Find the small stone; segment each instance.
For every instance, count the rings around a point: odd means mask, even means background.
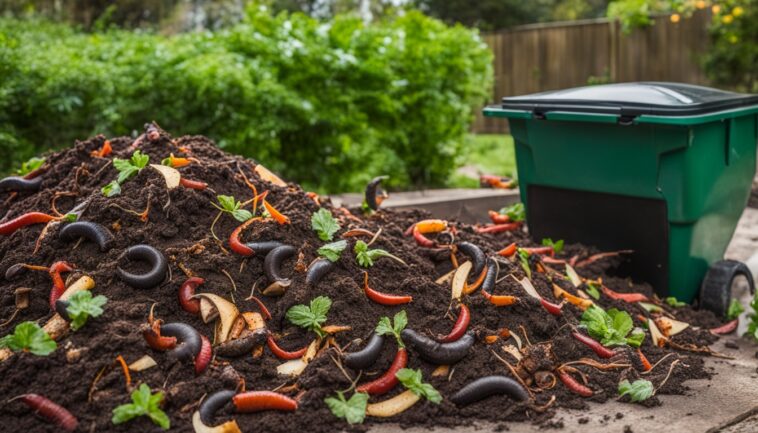
[[[67,362],[71,364],[79,361],[82,355],[82,349],[76,348],[71,348],[73,349],[69,349],[66,353],[66,358]]]

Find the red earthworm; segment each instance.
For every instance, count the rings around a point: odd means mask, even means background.
[[[201,348],[194,360],[195,373],[199,375],[205,371],[209,365],[210,361],[212,357],[212,347],[210,342],[208,338],[201,334]]]
[[[160,332],[161,327],[160,320],[155,320],[149,325],[143,326],[143,335],[149,347],[156,350],[165,351],[176,347],[177,343],[177,338],[172,336],[162,336]]]
[[[457,319],[450,333],[444,336],[438,337],[438,341],[443,343],[455,341],[462,337],[465,333],[467,329],[470,322],[471,317],[469,308],[464,304],[460,304],[460,311]]]
[[[44,418],[50,422],[55,424],[66,431],[71,432],[75,430],[78,424],[78,420],[65,408],[40,395],[31,393],[20,395],[14,399],[18,399]]]
[[[483,227],[479,227],[475,230],[479,233],[487,233],[492,234],[516,230],[521,226],[521,222],[513,222],[515,223],[496,224]]]
[[[554,248],[551,246],[545,246],[541,247],[533,247],[521,248],[529,254],[543,255],[554,256]]]
[[[18,229],[35,224],[46,223],[59,218],[54,216],[39,212],[29,212],[4,223],[0,223],[0,235],[10,235]]]
[[[58,261],[51,265],[48,272],[53,282],[53,286],[50,293],[49,301],[51,310],[54,310],[56,302],[64,292],[66,288],[63,279],[60,274],[64,272],[70,272],[74,270],[74,265],[68,263],[64,261]]]
[[[272,352],[277,358],[285,360],[290,360],[299,358],[303,356],[307,350],[308,346],[307,345],[301,349],[294,351],[287,351],[283,349],[278,345],[273,337],[270,334],[267,339],[267,345]]]
[[[612,299],[624,301],[628,303],[643,302],[648,302],[649,298],[645,295],[641,293],[619,293],[612,290],[605,286],[603,286],[602,289],[604,294]]]
[[[229,238],[229,243],[230,247],[234,252],[243,256],[250,256],[254,253],[253,249],[241,242],[240,237],[242,231],[255,221],[261,220],[262,219],[259,217],[249,219],[236,228],[234,229]]]
[[[180,287],[178,293],[178,299],[182,309],[192,314],[198,314],[200,311],[200,300],[193,298],[196,288],[204,283],[204,279],[197,277],[189,277]]]
[[[397,385],[399,381],[396,376],[397,372],[406,366],[407,362],[407,350],[401,346],[397,351],[393,362],[387,371],[380,377],[370,382],[364,384],[356,388],[356,392],[364,392],[373,395],[380,395],[388,392]]]
[[[560,368],[558,371],[558,376],[565,386],[570,390],[575,393],[584,397],[591,397],[594,393],[591,389],[577,381],[570,374]]]
[[[548,311],[551,314],[556,316],[560,316],[562,311],[563,303],[559,304],[555,304],[548,301],[543,298],[540,298],[541,305],[542,305],[544,309]]]
[[[584,344],[595,352],[595,354],[602,358],[608,359],[615,355],[614,351],[604,346],[600,343],[592,338],[576,331],[572,333],[573,337]]]
[[[208,184],[204,182],[187,179],[181,176],[180,180],[180,184],[184,187],[189,189],[200,190],[205,190],[208,186]]]
[[[244,413],[248,413],[268,410],[293,411],[297,409],[298,405],[297,401],[285,395],[270,391],[249,391],[237,394],[232,398],[232,400],[237,412]]]
[[[368,273],[364,271],[364,291],[367,297],[374,302],[382,305],[391,306],[404,304],[412,302],[412,296],[407,295],[403,296],[386,294],[375,290],[369,287],[368,282]]]
[[[723,335],[731,333],[735,331],[738,325],[739,319],[735,319],[721,326],[714,328],[710,329],[710,333],[718,335]]]

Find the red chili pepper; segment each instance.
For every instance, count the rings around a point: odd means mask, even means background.
[[[229,243],[230,247],[234,252],[243,256],[249,256],[253,255],[254,251],[249,247],[240,241],[239,237],[244,229],[246,228],[255,221],[261,219],[260,217],[256,217],[250,219],[243,223],[234,230],[231,234],[229,239]]]
[[[176,346],[177,342],[177,338],[172,336],[168,337],[160,335],[160,320],[155,320],[148,328],[143,330],[143,335],[149,347],[155,350],[162,351],[170,350]]]
[[[250,391],[237,394],[233,397],[233,403],[238,413],[250,413],[268,410],[291,411],[295,411],[298,407],[297,401],[285,395],[270,391]]]
[[[594,394],[592,390],[585,385],[581,384],[566,372],[562,370],[558,370],[558,375],[560,379],[567,388],[573,392],[584,397],[590,397]]]
[[[435,242],[429,239],[420,232],[417,226],[413,226],[412,232],[414,239],[418,245],[423,247],[430,248],[434,247],[436,244]]]
[[[516,253],[517,249],[517,247],[516,243],[511,243],[509,245],[497,252],[498,255],[505,257],[509,257]]]
[[[551,246],[545,246],[541,247],[535,247],[521,248],[526,252],[531,255],[533,254],[542,255],[554,256],[554,248]]]
[[[590,337],[578,332],[573,332],[572,336],[587,346],[595,352],[599,357],[607,359],[612,357],[615,353],[612,349],[607,348],[597,341]]]
[[[78,421],[67,409],[40,395],[31,393],[15,397],[18,399],[44,418],[50,422],[69,432],[74,431],[78,425]]]
[[[734,332],[737,328],[739,319],[737,318],[721,326],[714,328],[710,329],[710,333],[717,335],[725,335]]]
[[[438,341],[442,343],[452,342],[457,340],[464,335],[469,325],[471,317],[469,308],[464,304],[460,304],[460,309],[458,317],[450,333],[445,336],[438,337]]]
[[[521,222],[515,222],[511,223],[499,224],[490,225],[483,227],[479,227],[475,229],[479,233],[485,233],[494,234],[499,233],[516,230],[521,226]]]
[[[195,373],[199,375],[206,370],[209,365],[210,361],[212,357],[212,348],[211,344],[209,340],[206,336],[201,334],[201,348],[196,357],[194,363]]]
[[[640,349],[637,349],[637,352],[644,369],[644,371],[648,371],[652,369],[652,365],[651,364],[643,353]]]
[[[391,366],[382,376],[370,382],[364,384],[355,389],[358,392],[364,392],[373,395],[381,395],[386,393],[393,389],[397,384],[399,382],[396,376],[397,372],[405,367],[407,363],[407,352],[405,348],[401,347],[398,350]]]
[[[257,304],[263,315],[266,320],[271,320],[272,316],[270,312],[263,302],[258,298],[254,296],[251,296],[247,299],[251,299],[254,300]]]
[[[563,302],[560,304],[555,304],[548,301],[543,298],[540,298],[541,306],[542,304],[543,308],[551,314],[555,316],[560,316],[562,313]]]
[[[493,224],[503,224],[511,222],[510,217],[507,215],[503,215],[495,211],[491,210],[488,213],[488,214]]]
[[[308,347],[307,345],[301,349],[294,351],[287,351],[283,349],[278,345],[273,337],[270,334],[267,339],[267,345],[274,355],[278,358],[284,360],[291,360],[295,359],[300,358],[306,353]]]
[[[391,306],[405,304],[412,302],[412,296],[405,296],[391,295],[379,292],[369,287],[368,282],[368,273],[364,271],[364,290],[368,298],[374,302],[382,305]]]
[[[180,178],[180,183],[183,187],[196,190],[205,190],[208,186],[208,184],[204,182],[187,179],[183,177]]]
[[[624,301],[628,303],[641,302],[649,302],[649,298],[645,295],[640,293],[619,293],[612,290],[605,286],[603,286],[602,289],[604,294],[609,297],[615,300],[619,300]]]
[[[192,314],[198,314],[200,311],[200,301],[197,299],[193,299],[196,288],[204,283],[204,279],[197,277],[189,277],[180,287],[178,293],[178,299],[182,309]]]
[[[51,310],[55,310],[55,306],[56,302],[64,292],[66,288],[65,283],[60,274],[64,272],[70,272],[74,270],[74,266],[64,261],[58,261],[51,265],[48,271],[53,282],[53,286],[50,293],[49,301]]]
[[[0,223],[0,235],[10,235],[20,228],[35,224],[46,223],[56,219],[56,217],[40,212],[29,212],[4,223]]]

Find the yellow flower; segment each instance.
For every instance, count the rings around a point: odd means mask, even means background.
[[[703,0],[699,0],[695,2],[695,7],[698,9],[704,9],[706,6],[706,2]]]
[[[728,15],[724,15],[722,18],[722,23],[727,24],[728,24],[732,23],[734,18],[733,15],[729,14]]]
[[[719,12],[721,9],[720,5],[713,5],[711,8],[712,12],[715,14],[719,13]]]
[[[734,17],[738,17],[742,15],[744,11],[744,10],[742,7],[738,6],[732,10],[732,14]]]
[[[735,35],[731,35],[729,38],[729,42],[733,44],[736,44],[739,40],[739,38]]]
[[[679,14],[672,14],[670,17],[670,21],[673,23],[677,23],[679,22],[681,17],[680,16]]]

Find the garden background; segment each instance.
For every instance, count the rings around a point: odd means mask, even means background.
[[[527,2],[512,0],[285,0],[254,1],[228,0],[31,1],[7,0],[0,11],[0,170],[7,174],[35,155],[99,133],[112,136],[136,133],[146,121],[154,120],[173,134],[204,134],[229,151],[252,157],[291,180],[320,193],[359,190],[372,176],[389,174],[391,187],[403,189],[475,185],[479,173],[511,175],[514,169],[512,143],[504,131],[488,129],[481,119],[473,126],[478,111],[501,96],[577,85],[648,79],[695,82],[738,91],[758,92],[758,0],[538,0]],[[648,47],[623,64],[613,61],[613,49],[635,43]],[[681,63],[667,69],[660,67],[673,47]],[[555,49],[550,58],[532,58],[540,45]],[[599,47],[600,36],[591,27],[608,30],[608,48]],[[573,35],[573,53],[566,54],[567,33]],[[500,133],[495,135],[474,134],[484,131]]]

